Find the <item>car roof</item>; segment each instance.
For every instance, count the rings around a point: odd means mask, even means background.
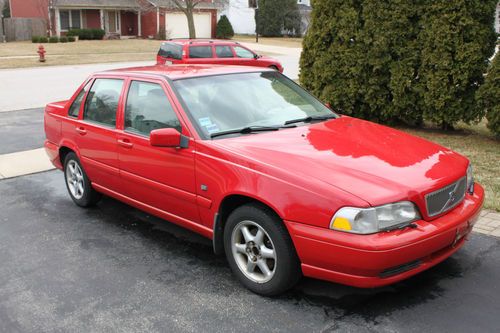
[[[210,64],[204,65],[189,65],[180,64],[176,65],[158,65],[138,67],[134,67],[115,69],[107,71],[95,73],[95,75],[108,75],[113,73],[126,75],[127,76],[151,76],[153,77],[162,76],[172,80],[187,78],[206,76],[230,74],[255,72],[272,71],[272,69],[248,66],[239,66],[217,65]]]
[[[172,43],[181,44],[183,45],[188,44],[192,45],[203,44],[216,44],[220,45],[223,44],[228,45],[232,45],[239,44],[239,42],[230,40],[207,39],[194,39],[184,38],[181,38],[177,39],[169,39],[162,42],[165,43],[167,42]]]

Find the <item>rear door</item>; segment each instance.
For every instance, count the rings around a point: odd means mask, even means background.
[[[74,131],[77,133],[75,140],[80,152],[81,162],[88,176],[91,181],[105,187],[114,190],[120,189],[119,167],[118,163],[116,120],[117,112],[121,104],[121,99],[124,82],[123,78],[104,77],[100,77],[95,79],[87,95],[84,106],[83,112],[75,123]]]
[[[189,148],[184,149],[164,147],[154,147],[150,145],[149,137],[151,130],[163,128],[173,128],[189,137],[189,132],[181,125],[181,121],[173,107],[169,94],[161,81],[132,79],[129,83],[127,89],[127,96],[124,102],[123,121],[118,137],[119,146],[118,153],[121,168],[120,172],[124,187],[124,194],[136,200],[171,214],[173,218],[180,218],[199,223],[199,215],[196,203],[194,168],[194,144],[190,143]]]
[[[214,64],[214,53],[212,45],[188,45],[188,52],[187,56],[186,63],[191,64]]]

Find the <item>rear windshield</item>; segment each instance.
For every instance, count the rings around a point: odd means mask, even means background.
[[[182,59],[182,46],[178,44],[165,42],[161,44],[161,46],[158,55],[167,58],[179,59],[178,60]]]

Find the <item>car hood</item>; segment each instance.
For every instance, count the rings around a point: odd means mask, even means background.
[[[446,148],[425,140],[388,127],[346,116],[337,119],[295,128],[212,141],[225,150],[229,150],[266,168],[279,168],[304,179],[314,178],[346,191],[366,201],[372,206],[407,199],[450,183],[465,175],[468,162],[466,158]]]

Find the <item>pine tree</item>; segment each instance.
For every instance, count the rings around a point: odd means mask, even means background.
[[[369,118],[384,122],[392,122],[401,121],[413,125],[418,125],[423,122],[422,115],[416,83],[418,82],[418,70],[420,63],[420,54],[418,44],[416,40],[419,32],[418,18],[420,5],[418,1],[395,0],[391,1],[369,0],[363,2],[362,16],[363,24],[361,40],[365,51],[363,61],[366,65],[367,69],[363,83],[364,92],[363,97],[366,107],[369,111]]]
[[[412,125],[420,125],[427,119],[439,124],[444,128],[449,128],[458,121],[468,122],[480,119],[481,113],[476,111],[474,94],[482,83],[488,57],[493,53],[495,38],[493,23],[496,0],[391,0],[315,0],[309,29],[303,43],[300,79],[303,85],[339,111],[355,116],[382,122],[402,121]]]
[[[218,38],[225,39],[229,39],[233,37],[234,35],[234,31],[232,26],[229,20],[226,15],[222,15],[217,24],[216,31],[216,37]]]
[[[477,88],[483,83],[483,76],[487,68],[487,60],[492,54],[496,37],[494,30],[494,12],[497,0],[436,0],[426,4],[420,23],[423,29],[419,36],[419,42],[422,48],[421,54],[422,62],[419,72],[424,114],[426,118],[438,124],[444,129],[452,128],[455,123],[459,121],[469,122],[480,119],[481,114],[475,104],[475,95]]]
[[[297,2],[294,0],[260,0],[258,12],[256,16],[257,31],[261,36],[272,37],[282,36],[284,31],[290,32],[293,34],[300,34],[300,14],[298,10]]]
[[[362,82],[362,77],[365,67],[363,60],[363,49],[359,41],[361,36],[361,1],[349,0],[315,0],[313,4],[313,10],[311,14],[311,22],[303,43],[303,50],[300,61],[300,81],[305,87],[325,102],[329,103],[338,111],[347,114],[363,117],[362,103],[364,94]]]
[[[484,114],[485,112],[488,122],[487,127],[500,139],[500,57],[498,54],[493,60],[485,79],[484,84],[480,87],[476,96],[478,103],[478,113]]]

